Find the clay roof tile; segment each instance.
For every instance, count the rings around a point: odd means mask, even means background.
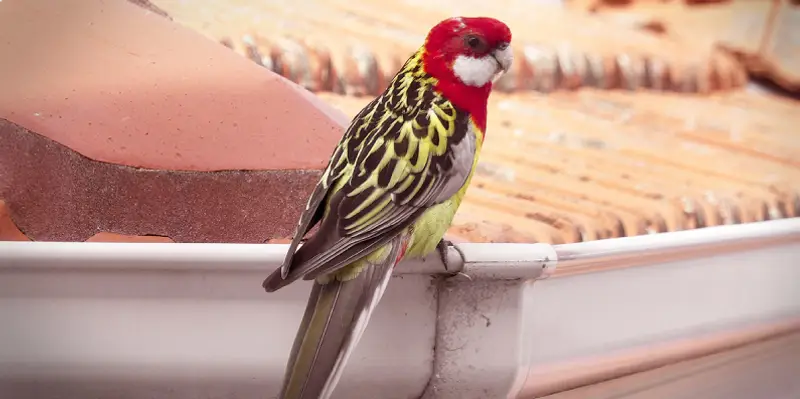
[[[0,117],[0,199],[5,201],[0,219],[3,240],[24,237],[13,231],[18,228],[32,239],[70,241],[99,240],[170,240],[178,242],[259,242],[291,236],[304,203],[348,120],[344,115],[309,92],[239,56],[224,47],[149,10],[127,2],[87,0],[77,7],[72,2],[31,1],[2,3],[0,21]]]
[[[796,101],[763,94],[739,92],[710,97],[637,92],[633,93],[584,89],[573,93],[556,93],[546,96],[493,94],[490,103],[490,121],[481,162],[450,233],[463,239],[487,241],[517,240],[562,243],[756,221],[795,216],[800,192],[800,163],[796,159],[799,143],[793,139],[793,126],[800,121]],[[367,99],[321,94],[323,98],[353,116]]]
[[[709,45],[721,48],[737,56],[750,73],[768,78],[785,89],[796,93],[800,91],[800,58],[795,50],[798,46],[797,31],[800,20],[800,9],[790,1],[750,0],[724,1],[699,1],[675,0],[667,2],[645,1],[628,1],[621,5],[612,6],[606,2],[594,0],[577,2],[573,0],[569,2],[573,9],[594,10],[596,16],[608,18],[623,26],[647,22],[659,24],[667,32],[676,37],[703,45]]]
[[[0,116],[65,145],[91,159],[145,168],[183,170],[289,169],[323,168],[347,119],[298,86],[235,55],[190,30],[127,2],[108,2],[92,0],[83,7],[75,7],[67,2],[32,1],[4,3],[0,19],[1,32],[0,53],[5,61],[0,66],[3,90],[0,96]],[[293,157],[296,148],[302,148],[303,157]]]
[[[172,0],[162,0],[158,2],[179,22],[224,43],[243,55],[314,91],[329,91],[352,95],[377,95],[385,86],[385,80],[421,44],[428,29],[440,20],[463,12],[463,1],[412,2],[355,0],[347,2],[315,2],[314,7],[278,1],[253,2],[236,8],[224,2],[200,6]],[[742,66],[726,53],[717,51],[712,43],[650,30],[644,26],[619,24],[599,18],[515,0],[500,7],[490,2],[470,2],[469,11],[473,15],[490,15],[506,21],[513,30],[518,66],[498,83],[498,90],[507,92],[569,90],[579,87],[623,88],[633,90],[644,87],[660,90],[687,92],[726,91],[744,85],[746,80]]]

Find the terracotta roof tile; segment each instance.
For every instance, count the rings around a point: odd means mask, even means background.
[[[303,4],[274,1],[251,2],[241,0],[205,2],[202,7],[177,0],[158,0],[159,5],[168,10],[175,20],[218,40],[251,59],[314,91],[331,91],[344,94],[375,95],[385,86],[384,82],[422,41],[427,30],[436,22],[464,11],[464,1],[410,2],[391,1],[379,2],[364,0],[315,2],[313,8]],[[626,26],[557,8],[517,1],[506,2],[504,8],[485,2],[471,1],[469,5],[469,13],[491,15],[502,19],[510,25],[514,33],[518,67],[498,84],[498,89],[511,92],[532,90],[543,92],[587,86],[634,89],[642,87],[683,92],[706,92],[741,87],[747,79],[740,64],[727,54],[716,50],[711,43],[655,33],[637,26]]]
[[[0,116],[63,144],[92,159],[138,167],[186,170],[284,169],[323,168],[345,119],[305,90],[234,55],[192,31],[152,13],[123,2],[89,1],[98,7],[74,7],[68,3],[31,0],[4,4],[0,19],[0,56],[13,62],[0,62]],[[286,148],[303,147],[308,158],[282,157]],[[256,113],[247,105],[263,103],[262,112]],[[273,145],[279,136],[282,141],[282,148]],[[294,134],[298,129],[307,133],[302,136]],[[38,10],[46,4],[47,12]],[[66,30],[65,22],[74,27]]]
[[[0,241],[29,241],[30,239],[21,232],[12,219],[5,201],[0,200]]]
[[[788,1],[776,3],[770,21],[768,25],[760,47],[756,53],[743,52],[737,42],[729,41],[722,44],[736,51],[743,53],[749,67],[753,72],[767,77],[783,87],[796,93],[800,93],[800,52],[796,49],[800,48],[800,8],[795,4],[790,5]]]
[[[0,134],[0,210],[0,239],[56,240],[60,241],[113,240],[172,240],[176,242],[260,242],[291,236],[298,216],[347,120],[343,114],[302,88],[238,56],[193,31],[123,1],[85,0],[79,8],[69,2],[31,1],[2,3],[0,18]]]
[[[32,0],[8,5],[0,18],[0,31],[29,39],[23,52],[14,41],[0,43],[11,62],[0,65],[5,81],[0,107],[0,170],[12,172],[0,176],[0,213],[0,229],[22,240],[20,229],[32,239],[84,241],[104,231],[124,240],[159,234],[177,242],[255,242],[285,240],[343,125],[341,114],[305,92],[187,30],[119,1],[78,9]],[[473,185],[451,231],[455,240],[570,242],[800,215],[798,141],[793,132],[798,121],[797,102],[766,95],[738,92],[709,96],[584,90],[543,95],[533,92],[492,96],[489,138]],[[366,93],[383,84],[366,78],[377,65],[387,66],[419,41],[420,32],[439,19],[428,3],[416,2],[413,8],[394,7],[388,12],[372,3],[324,2],[311,9],[301,2],[288,9],[282,2],[213,1],[209,7],[195,7],[199,21],[226,22],[209,25],[207,34],[271,26],[264,36],[286,48],[271,66],[305,83],[312,68],[294,69],[297,46],[280,38],[287,32],[303,32],[328,46],[313,63],[347,66],[346,73],[361,69],[340,92]],[[183,91],[170,85],[159,95],[122,105],[109,100],[108,85],[133,85],[144,91],[147,76],[174,83],[183,74],[193,77],[191,85],[216,95],[191,97],[196,101],[167,101],[169,96]],[[534,13],[535,17],[509,16],[526,36],[564,34],[578,48],[607,46],[589,36],[576,37]],[[66,37],[91,57],[64,57],[55,46],[53,26],[66,20],[81,28]],[[327,94],[322,98],[353,116],[370,98]],[[663,42],[643,39],[647,46],[622,42],[608,54],[637,54]],[[184,157],[157,151],[175,143],[189,147],[199,163],[192,164]],[[23,72],[40,74],[26,85],[9,78]],[[342,59],[349,52],[359,52],[359,42],[376,52]],[[200,145],[204,135],[214,131],[217,146]],[[232,122],[219,128],[197,127],[197,122]],[[710,59],[690,49],[688,62]],[[115,146],[126,140],[138,150],[124,151]],[[127,112],[141,116],[129,124],[122,123]],[[157,140],[143,140],[142,131],[156,132]],[[445,13],[458,2],[448,1],[440,4]],[[97,58],[120,68],[104,68]],[[253,125],[244,130],[233,125],[247,122]],[[280,149],[264,159],[264,149]],[[173,14],[166,0],[157,4]],[[181,47],[184,60],[171,52]],[[284,170],[306,164],[308,170]],[[303,147],[303,158],[290,149]],[[540,31],[524,25],[541,23]],[[324,74],[309,80],[328,81]],[[276,147],[277,140],[295,143]],[[114,146],[100,140],[111,136]],[[625,39],[623,31],[609,35]],[[387,14],[383,20],[365,18]],[[183,113],[169,107],[188,107]],[[211,171],[237,167],[245,170]],[[100,28],[104,41],[95,39]],[[343,84],[332,79],[329,87]],[[70,89],[83,94],[73,98]],[[175,172],[183,168],[200,171]]]
[[[796,50],[800,44],[797,33],[800,26],[800,8],[790,5],[790,1],[752,0],[719,1],[710,5],[694,6],[683,1],[661,2],[638,1],[629,3],[625,6],[605,7],[599,1],[594,4],[574,4],[575,8],[594,8],[601,16],[610,18],[624,26],[639,24],[643,21],[656,21],[665,27],[666,31],[676,37],[726,49],[739,56],[751,73],[767,77],[789,90],[800,91],[800,56]]]
[[[670,94],[614,92],[587,90],[548,94],[492,95],[487,139],[479,169],[450,233],[460,238],[472,241],[535,241],[559,243],[678,230],[796,216],[800,216],[800,143],[794,134],[800,102],[767,95],[739,92],[709,97]],[[321,93],[322,98],[353,116],[368,100]]]
[[[174,241],[167,237],[151,235],[138,236],[134,235],[129,235],[107,232],[100,232],[87,239],[86,242],[127,242],[150,243],[173,243]]]

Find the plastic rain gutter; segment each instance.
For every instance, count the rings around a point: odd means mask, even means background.
[[[460,244],[464,259],[452,248],[449,255],[459,270],[446,271],[438,260],[402,263],[336,391],[335,398],[499,398],[536,397],[699,356],[800,329],[800,261],[800,218],[562,245],[532,244]],[[0,391],[18,399],[47,397],[262,398],[277,392],[288,352],[308,294],[308,283],[293,284],[273,294],[264,293],[259,282],[282,261],[287,245],[0,242]]]

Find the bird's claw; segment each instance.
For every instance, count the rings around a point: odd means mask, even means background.
[[[450,241],[443,238],[437,245],[437,251],[439,252],[440,258],[444,266],[447,271],[453,271],[454,267],[449,263],[448,256],[448,250],[451,246],[458,252],[462,259],[466,259],[461,249]]]

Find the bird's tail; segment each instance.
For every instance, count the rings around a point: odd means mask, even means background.
[[[407,243],[406,237],[397,237],[375,253],[360,261],[364,263],[360,272],[343,281],[333,278],[325,284],[314,282],[308,303],[291,351],[281,392],[279,399],[325,399],[329,398],[338,382],[346,362],[362,335],[373,311],[380,300],[390,279],[394,265],[403,257]],[[386,251],[378,255],[378,251]]]

